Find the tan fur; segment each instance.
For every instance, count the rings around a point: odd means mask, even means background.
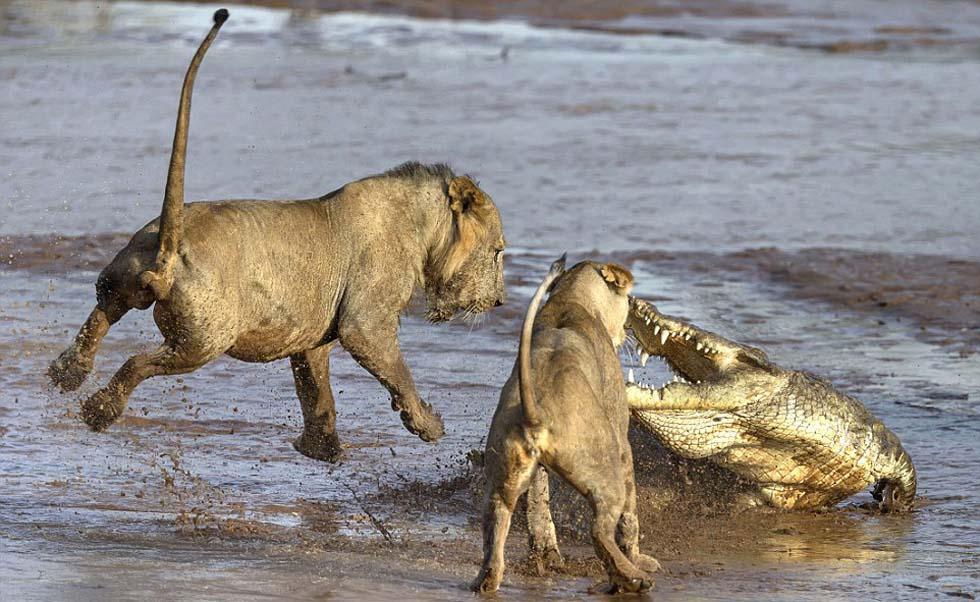
[[[496,211],[490,198],[467,176],[452,180],[448,193],[452,200],[450,207],[456,223],[453,232],[453,242],[444,247],[444,252],[435,258],[437,275],[446,282],[457,272],[476,246],[484,243],[490,231],[486,224],[493,221]],[[501,251],[505,243],[501,238],[495,242]]]
[[[529,488],[528,517],[532,551],[540,562],[561,562],[548,504],[547,468],[567,481],[589,500],[594,513],[592,533],[596,551],[605,564],[614,591],[643,591],[653,584],[645,571],[658,569],[657,561],[639,553],[632,454],[627,437],[629,410],[615,341],[623,341],[632,277],[619,265],[582,262],[555,280],[549,299],[535,319],[530,354],[532,376],[528,383],[534,390],[538,420],[531,424],[525,414],[518,361],[501,394],[488,437],[485,454],[486,494],[483,518],[484,562],[473,588],[483,593],[497,590],[504,572],[504,547],[516,501]],[[535,303],[528,308],[528,317],[535,316]]]
[[[103,336],[129,309],[153,307],[153,317],[165,341],[156,351],[131,357],[101,389],[82,403],[83,418],[95,430],[105,429],[122,414],[132,391],[147,377],[192,372],[222,354],[256,363],[289,357],[304,416],[304,432],[294,445],[307,456],[334,461],[340,453],[329,375],[329,350],[337,341],[386,387],[407,429],[429,442],[443,434],[442,419],[419,397],[396,340],[400,316],[417,287],[424,288],[432,321],[447,320],[458,312],[482,312],[503,302],[503,230],[494,202],[466,176],[456,176],[447,166],[407,163],[388,172],[351,183],[320,198],[288,201],[228,201],[187,204],[163,214],[165,220],[179,214],[175,252],[159,273],[161,219],[142,227],[101,273],[96,286],[98,302],[71,346],[52,363],[48,375],[64,391],[76,390],[90,371]],[[179,121],[176,138],[182,139]]]

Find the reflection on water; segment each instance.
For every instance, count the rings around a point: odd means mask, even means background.
[[[390,491],[447,482],[466,471],[465,452],[481,446],[500,387],[511,370],[522,306],[552,256],[661,250],[675,261],[636,260],[637,294],[734,339],[762,346],[779,364],[815,371],[862,400],[897,433],[916,461],[924,503],[912,517],[875,516],[852,507],[825,514],[756,514],[710,517],[684,524],[685,552],[650,529],[646,541],[662,543],[669,574],[659,579],[658,597],[819,599],[977,590],[977,411],[980,359],[923,338],[914,321],[879,321],[827,303],[792,300],[783,287],[690,253],[771,245],[787,249],[825,246],[980,257],[975,153],[980,117],[975,56],[924,51],[845,58],[796,49],[648,35],[623,36],[530,26],[521,22],[455,22],[239,7],[201,70],[192,123],[188,179],[190,198],[307,197],[410,158],[446,160],[478,176],[500,206],[508,232],[508,303],[478,326],[430,326],[411,314],[403,322],[402,345],[421,391],[444,415],[448,435],[433,447],[404,432],[380,385],[339,349],[331,360],[346,462],[331,466],[300,457],[290,446],[302,423],[289,372],[283,364],[251,365],[224,359],[185,377],[152,380],[139,387],[122,422],[101,435],[88,432],[76,416],[78,400],[96,389],[128,355],[152,345],[158,336],[148,313],[132,312],[109,335],[91,378],[77,395],[59,396],[44,382],[44,367],[68,342],[92,302],[99,244],[113,246],[158,213],[179,78],[214,6],[152,3],[0,3],[0,114],[5,116],[0,152],[0,235],[43,233],[29,258],[14,248],[19,269],[0,268],[0,579],[10,591],[48,598],[101,598],[168,591],[179,597],[354,597],[350,593],[457,600],[475,572],[481,544],[468,491],[423,490],[401,502]],[[581,595],[595,575],[586,570],[545,582],[517,569],[509,573],[507,594],[519,597]],[[50,244],[50,232],[86,235],[91,243]],[[389,546],[379,538],[372,516],[390,526],[397,543]],[[568,543],[573,556],[591,558],[589,547]],[[971,7],[955,32],[971,26]],[[665,376],[651,363],[649,380]]]

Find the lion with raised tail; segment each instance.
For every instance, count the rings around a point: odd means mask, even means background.
[[[460,312],[479,313],[501,304],[504,298],[502,259],[504,240],[500,218],[493,200],[467,176],[457,176],[448,166],[406,163],[380,175],[360,179],[318,198],[282,201],[235,200],[184,204],[184,170],[192,89],[200,63],[229,13],[224,8],[214,13],[214,25],[192,59],[184,81],[161,216],[140,229],[101,273],[96,284],[97,303],[69,348],[52,363],[48,375],[64,392],[77,389],[92,369],[99,344],[112,325],[131,309],[153,308],[153,317],[165,341],[156,350],[130,357],[104,387],[82,402],[82,418],[95,430],[105,429],[122,415],[133,390],[148,377],[192,372],[223,354],[245,361],[261,363],[289,357],[304,418],[304,429],[294,447],[311,458],[334,461],[342,452],[335,427],[335,408],[329,382],[329,352],[337,341],[386,388],[407,429],[426,441],[436,441],[443,433],[442,419],[419,396],[398,344],[399,317],[417,287],[425,291],[430,321],[445,321]]]

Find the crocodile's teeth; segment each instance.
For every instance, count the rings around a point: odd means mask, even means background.
[[[634,373],[633,369],[631,367],[628,371],[627,380],[627,382],[635,384]]]
[[[665,344],[667,340],[667,339],[670,335],[671,334],[669,330],[665,329],[663,329],[660,336],[661,345]]]
[[[650,356],[645,350],[640,353],[640,365],[644,367],[645,367]]]
[[[689,340],[691,339],[691,335],[688,333],[684,333],[684,335],[683,335],[685,340]]]
[[[660,333],[661,329],[660,325],[655,325],[654,330],[654,334],[657,335]]]
[[[704,347],[704,345],[700,342],[698,342],[696,346],[696,350],[699,351],[701,351]]]
[[[650,320],[651,321],[649,316],[648,316],[644,318],[645,324],[648,325],[650,324]]]

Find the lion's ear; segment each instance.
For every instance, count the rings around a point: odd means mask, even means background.
[[[453,178],[448,187],[448,192],[450,208],[454,214],[464,213],[470,211],[475,207],[486,203],[487,201],[485,194],[469,177],[463,176]]]
[[[632,287],[633,283],[633,276],[629,270],[617,264],[608,263],[601,266],[599,270],[605,281],[618,290],[622,294],[627,294]]]

